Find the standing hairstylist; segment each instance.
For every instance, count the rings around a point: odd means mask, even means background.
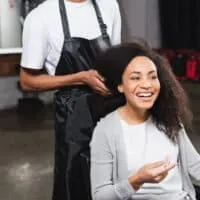
[[[118,3],[114,0],[47,0],[31,12],[25,20],[23,35],[23,48],[20,77],[21,85],[24,90],[41,91],[53,89],[57,89],[55,96],[55,131],[55,160],[54,181],[53,200],[85,200],[84,184],[80,171],[80,164],[78,156],[83,148],[83,146],[87,146],[91,136],[90,129],[84,130],[81,125],[84,120],[84,127],[87,127],[86,123],[87,113],[89,109],[87,109],[86,97],[93,93],[98,93],[102,95],[107,95],[108,91],[104,84],[103,78],[97,71],[93,69],[93,62],[96,55],[112,45],[120,43],[121,37],[121,21]],[[80,134],[78,132],[76,139],[80,141],[79,144],[72,141],[68,141],[74,131],[78,127],[80,127]],[[44,66],[49,75],[40,73]],[[75,123],[72,119],[76,119]]]

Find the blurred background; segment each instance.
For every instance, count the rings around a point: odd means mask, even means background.
[[[0,0],[0,158],[0,200],[47,200],[51,199],[53,180],[53,162],[54,140],[54,123],[53,92],[31,93],[23,93],[19,85],[19,72],[21,52],[21,39],[24,19],[30,11],[45,0]],[[119,0],[123,28],[122,35],[123,41],[131,41],[135,36],[144,39],[157,51],[166,57],[171,64],[173,70],[177,78],[182,84],[189,96],[190,105],[194,114],[194,132],[189,135],[196,148],[200,153],[200,80],[200,11],[200,2],[197,0],[190,1],[178,0],[171,1],[153,0]]]

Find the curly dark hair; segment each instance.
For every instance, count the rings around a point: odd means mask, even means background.
[[[169,64],[165,58],[161,56],[153,50],[146,44],[141,44],[137,42],[134,43],[122,44],[109,49],[98,57],[96,61],[96,68],[99,73],[105,78],[105,83],[107,87],[111,90],[113,94],[113,98],[121,98],[121,102],[118,103],[118,107],[126,103],[124,96],[118,92],[117,87],[122,81],[122,75],[128,64],[134,57],[141,56],[145,56],[152,60],[156,66],[159,80],[161,87],[159,95],[152,108],[149,110],[153,120],[159,130],[164,131],[170,139],[174,141],[180,129],[184,126],[187,131],[192,129],[192,115],[188,105],[188,99],[186,94],[180,83],[177,80],[173,73]]]

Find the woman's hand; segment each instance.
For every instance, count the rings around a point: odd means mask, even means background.
[[[162,181],[168,174],[168,172],[176,166],[176,164],[170,163],[169,159],[167,158],[163,161],[161,161],[148,164],[139,169],[133,176],[129,177],[129,181],[133,187],[133,188],[137,190],[145,183],[158,183]]]
[[[89,86],[96,92],[104,96],[106,96],[110,94],[109,90],[106,87],[104,83],[104,78],[95,70],[90,70],[86,71],[79,72],[82,73],[83,81],[83,82]]]

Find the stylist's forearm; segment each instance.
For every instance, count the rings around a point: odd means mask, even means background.
[[[58,76],[42,75],[29,75],[27,79],[27,77],[23,77],[23,74],[20,75],[20,82],[23,90],[30,91],[41,91],[55,89],[63,86],[74,85],[80,85],[84,84],[82,75],[84,74],[80,73],[75,73],[77,74],[67,75]]]

